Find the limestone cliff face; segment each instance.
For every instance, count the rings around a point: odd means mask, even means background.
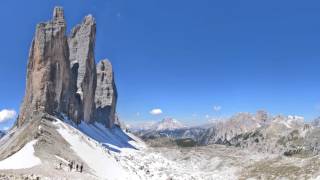
[[[115,119],[116,106],[117,100],[117,92],[114,80],[114,75],[110,61],[107,60],[103,60],[98,63],[97,68],[97,87],[95,93],[95,107],[96,105],[95,118],[96,120],[104,124],[108,127],[112,127],[114,123]]]
[[[63,9],[60,7],[55,7],[53,15],[53,19],[49,22],[37,24],[35,36],[30,49],[28,65],[25,96],[20,109],[19,117],[16,124],[19,126],[23,125],[26,120],[32,120],[34,113],[45,112],[53,115],[58,114],[64,114],[74,121],[78,123],[82,121],[89,122],[99,121],[103,123],[110,128],[115,118],[115,109],[117,97],[113,78],[112,68],[110,62],[104,61],[98,64],[104,64],[103,72],[99,70],[99,74],[100,82],[97,83],[97,77],[96,66],[94,56],[96,25],[94,18],[90,15],[85,17],[82,23],[73,29],[69,38],[66,35],[66,26]],[[101,81],[101,76],[107,77]],[[96,91],[97,84],[99,89]]]
[[[65,35],[66,26],[62,8],[55,8],[52,21],[38,24],[36,28],[35,38],[32,42],[29,54],[29,59],[27,73],[26,91],[24,100],[20,110],[19,120],[18,125],[20,125],[36,111],[44,111],[51,114],[57,111],[65,111],[63,106],[67,104],[69,91],[70,71],[69,55],[67,39]]]
[[[96,24],[94,19],[91,15],[87,15],[83,20],[82,24],[76,26],[72,31],[68,41],[69,46],[70,50],[70,55],[71,67],[73,68],[78,65],[76,84],[77,86],[77,93],[79,96],[81,101],[81,105],[83,109],[83,119],[87,122],[92,121],[94,117],[94,109],[95,109],[94,105],[96,82],[96,71],[94,55],[94,51],[96,31]]]

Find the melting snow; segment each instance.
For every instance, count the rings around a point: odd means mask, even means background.
[[[32,147],[36,144],[37,140],[33,140],[26,144],[24,147],[14,154],[6,159],[2,161],[0,161],[0,169],[23,169],[30,168],[37,165],[41,164],[41,160],[37,157],[34,154],[34,147]]]
[[[105,178],[112,179],[132,179],[132,176],[116,161],[118,160],[111,155],[106,148],[105,148],[96,141],[88,137],[83,134],[78,130],[58,120],[59,127],[58,131],[65,139],[71,146],[73,150],[90,168],[94,170],[96,175],[101,179]],[[91,134],[96,139],[109,142],[110,139],[92,126],[84,123],[82,123],[81,128],[85,132]],[[115,148],[117,147],[119,149],[116,145]]]

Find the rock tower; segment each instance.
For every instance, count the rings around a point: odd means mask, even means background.
[[[25,96],[20,109],[20,113],[16,125],[21,127],[25,122],[32,120],[33,113],[44,112],[53,115],[64,114],[77,123],[84,121],[88,123],[99,122],[103,124],[107,127],[112,127],[114,123],[116,110],[117,94],[112,67],[110,61],[102,60],[96,67],[94,53],[96,33],[96,23],[92,15],[86,16],[82,23],[73,28],[69,36],[66,35],[66,25],[63,8],[55,6],[52,20],[44,23],[39,23],[36,27],[35,37],[32,42],[29,54],[27,73]]]

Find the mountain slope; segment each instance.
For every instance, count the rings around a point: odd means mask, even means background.
[[[1,149],[0,174],[1,177],[12,179],[38,179],[62,179],[105,180],[155,180],[178,179],[182,180],[195,179],[207,179],[211,177],[217,177],[217,179],[224,179],[229,176],[235,178],[234,174],[230,175],[231,171],[227,169],[220,172],[220,170],[210,171],[198,169],[196,172],[191,170],[188,162],[182,164],[164,157],[163,153],[157,152],[151,148],[146,147],[144,143],[134,136],[126,133],[118,128],[109,129],[98,123],[88,124],[84,122],[78,126],[71,121],[67,120],[63,121],[53,116],[43,114],[36,117],[38,123],[35,132],[30,128],[36,125],[26,123],[21,128],[32,130],[28,133],[36,135],[28,138],[25,143],[21,145],[7,136],[0,140],[0,143],[9,148],[8,143],[17,143],[10,145],[14,146],[18,145],[22,148],[12,151],[9,149]],[[84,172],[81,173],[74,170],[70,171],[68,167],[69,160],[84,165]],[[21,139],[25,133],[19,129],[7,133]],[[16,168],[4,168],[8,161]],[[18,167],[17,165],[26,161],[28,163]],[[10,152],[6,157],[3,151]],[[62,169],[59,168],[59,163],[62,163]],[[36,162],[35,159],[41,160]]]
[[[128,170],[126,166],[122,165],[118,160],[123,156],[128,156],[139,148],[143,148],[144,144],[140,141],[131,137],[118,128],[109,129],[104,127],[104,125],[97,123],[92,124],[82,123],[78,127],[69,120],[63,121],[55,117],[44,114],[39,120],[37,126],[36,131],[28,133],[36,135],[35,136],[26,138],[26,142],[20,145],[20,141],[12,141],[12,138],[4,137],[0,142],[5,147],[22,147],[19,149],[1,149],[0,172],[7,174],[12,173],[16,175],[21,173],[27,175],[35,174],[39,177],[57,178],[66,177],[69,179],[142,179],[132,171]],[[84,173],[69,172],[67,164],[71,160],[79,164],[84,164]],[[23,131],[16,130],[8,133],[21,139],[24,134]],[[62,169],[57,169],[59,162],[63,162]],[[25,127],[30,123],[23,126],[28,129],[31,127]],[[138,167],[133,167],[133,169],[138,169]]]

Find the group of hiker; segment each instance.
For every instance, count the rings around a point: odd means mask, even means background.
[[[77,172],[78,172],[82,173],[83,171],[83,163],[79,164],[76,164],[75,161],[68,161],[69,172],[70,170],[71,172],[74,168],[76,171]],[[61,161],[59,165],[60,169],[62,169],[62,163]]]

